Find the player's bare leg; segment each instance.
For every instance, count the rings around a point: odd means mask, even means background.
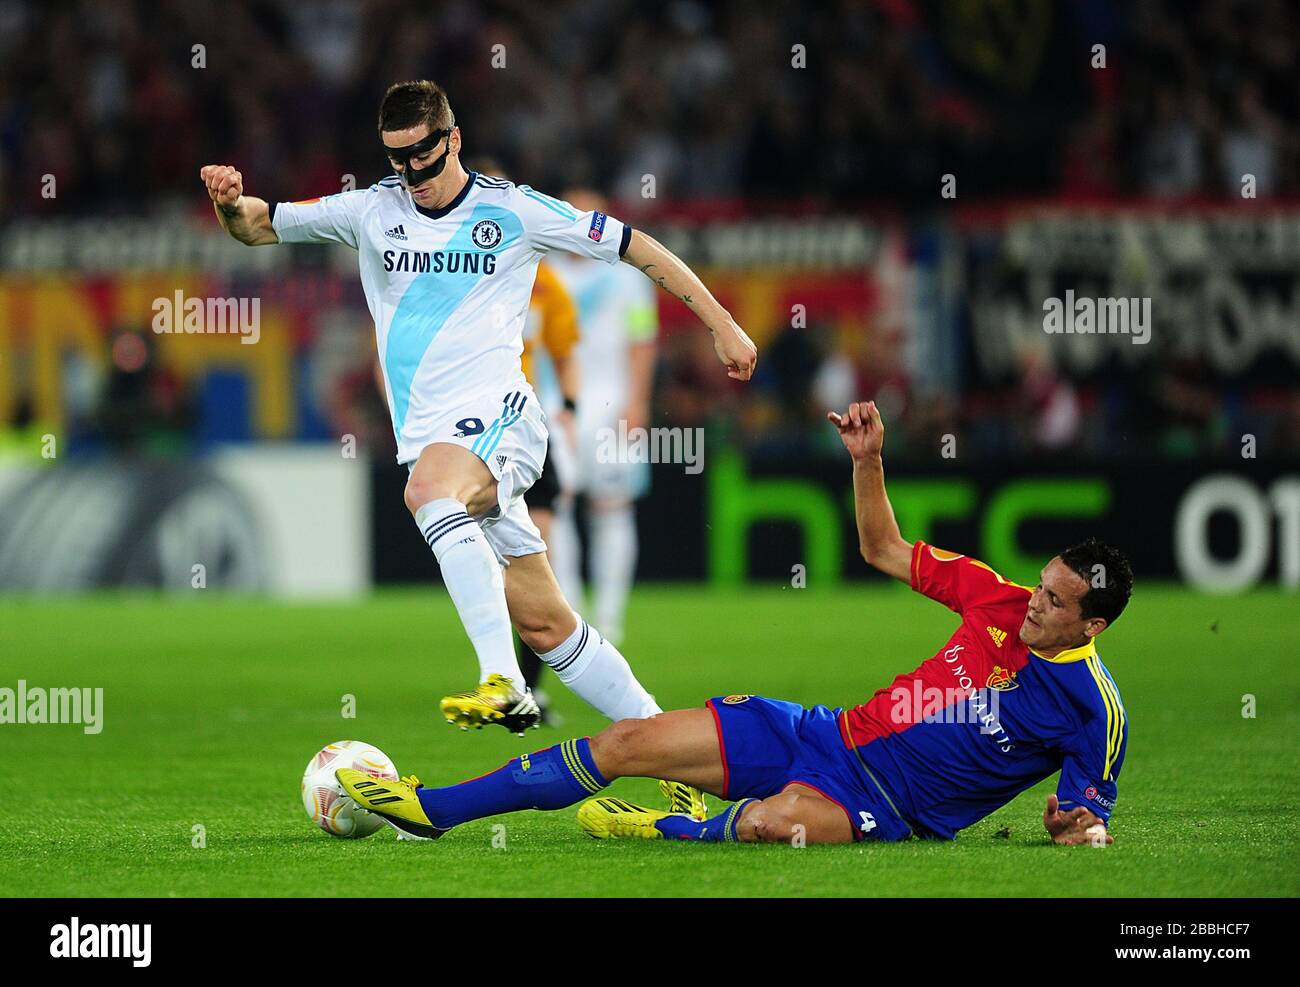
[[[578,617],[562,593],[545,553],[507,558],[510,564],[505,571],[505,590],[510,616],[521,637],[570,689],[613,721],[649,717],[661,712],[660,707],[634,676],[626,660],[614,645]]]
[[[477,520],[496,505],[497,482],[481,459],[463,447],[449,443],[434,443],[424,448],[411,471],[405,493],[406,504],[439,563],[445,583],[480,663],[479,685],[473,690],[444,697],[439,705],[446,719],[464,728],[496,722],[515,732],[540,724],[540,715],[532,696],[527,692],[517,661],[500,565]]]
[[[796,783],[789,786],[781,793],[766,799],[753,801],[744,806],[736,826],[736,834],[742,842],[769,842],[792,843],[798,836],[808,843],[849,843],[853,841],[853,832],[848,818],[841,807],[814,790]]]
[[[610,797],[593,798],[579,809],[579,824],[593,837],[674,838],[697,840],[755,842],[793,842],[797,837],[808,843],[847,843],[854,837],[843,809],[811,788],[793,783],[780,793],[767,799],[744,799],[710,820],[685,820]],[[725,774],[713,713],[708,708],[667,712],[651,719],[617,723],[590,740],[590,750],[600,772],[608,781],[627,776],[668,777],[722,796]]]
[[[623,721],[613,724],[591,739],[591,752],[602,774],[610,781],[622,777],[666,778],[682,782],[715,795],[722,795],[725,774],[713,715],[706,707],[666,712],[649,719]]]
[[[405,491],[405,504],[414,516],[425,503],[443,497],[455,499],[463,503],[468,513],[476,517],[491,509],[496,503],[496,481],[483,461],[464,447],[451,443],[434,443],[424,448],[411,471]]]
[[[553,650],[569,638],[578,626],[578,618],[564,597],[549,563],[546,553],[537,553],[532,555],[507,557],[509,564],[504,573],[505,591],[510,617],[522,640],[541,655]]]

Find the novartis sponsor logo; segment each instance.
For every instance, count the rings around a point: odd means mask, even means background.
[[[957,644],[943,652],[943,660],[956,682],[952,685],[944,687],[927,684],[916,678],[907,685],[894,686],[890,694],[892,704],[890,712],[891,721],[897,725],[924,723],[977,724],[980,733],[991,737],[1003,753],[1014,751],[1014,744],[1000,722],[1001,690],[993,687],[976,689],[974,681],[960,657],[965,645]]]

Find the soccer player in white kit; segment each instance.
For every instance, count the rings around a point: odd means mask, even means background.
[[[715,349],[730,378],[749,380],[758,358],[753,342],[687,266],[654,239],[601,212],[583,212],[524,186],[467,172],[460,162],[462,139],[445,92],[433,82],[422,80],[391,85],[381,103],[377,130],[395,175],[369,187],[276,207],[243,193],[242,175],[231,165],[206,165],[200,171],[222,227],[248,245],[288,242],[344,243],[358,251],[361,280],[372,317],[401,464],[409,466],[405,503],[438,560],[446,586],[479,659],[480,685],[443,698],[440,707],[447,720],[463,727],[497,723],[517,732],[538,723],[538,709],[518,670],[510,624],[567,686],[610,719],[644,718],[661,712],[616,647],[578,617],[562,595],[522,498],[541,470],[547,440],[545,417],[520,368],[521,339],[537,263],[550,250],[565,250],[612,264],[625,260],[693,309],[714,337]],[[665,784],[673,809],[698,814],[705,810],[699,791]]]
[[[630,267],[604,264],[568,253],[552,260],[552,267],[577,303],[581,333],[577,348],[580,386],[576,412],[578,451],[574,489],[586,497],[594,617],[604,633],[617,644],[622,643],[626,603],[635,571],[638,548],[634,503],[649,487],[649,464],[602,456],[606,434],[617,434],[621,423],[628,433],[648,426],[658,323],[653,286]],[[560,583],[573,603],[580,601],[580,549],[571,502],[557,509],[551,540],[551,557]],[[592,190],[572,189],[565,198],[578,209],[604,210],[605,202]]]

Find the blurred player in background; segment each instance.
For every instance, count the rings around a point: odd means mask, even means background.
[[[480,662],[479,686],[444,697],[439,706],[447,721],[465,727],[496,723],[516,732],[539,723],[541,715],[517,665],[511,624],[571,689],[612,720],[653,716],[661,711],[618,649],[574,613],[557,584],[522,498],[541,473],[547,442],[545,416],[521,368],[522,335],[538,263],[551,250],[579,252],[612,265],[623,259],[694,310],[713,336],[716,353],[732,379],[750,380],[757,360],[754,343],[688,267],[654,239],[601,212],[585,213],[530,188],[466,171],[461,162],[462,137],[444,91],[425,79],[389,86],[379,107],[378,138],[394,174],[369,187],[277,206],[243,193],[242,174],[230,165],[206,165],[200,172],[222,227],[243,244],[343,243],[357,250],[361,281],[375,325],[400,462],[409,469],[405,503],[439,563],[447,589]],[[670,801],[695,815],[704,812],[698,789],[666,785]]]
[[[586,518],[595,621],[616,645],[623,641],[627,600],[636,569],[638,546],[634,502],[649,489],[649,463],[612,461],[601,455],[602,435],[648,427],[656,353],[657,308],[652,285],[625,266],[600,265],[576,256],[556,257],[555,269],[577,301],[581,331],[578,355],[581,389],[577,407],[577,492],[587,498]],[[558,580],[571,601],[582,598],[580,544],[571,501],[561,504],[550,543]],[[604,211],[607,203],[592,190],[578,188],[569,191],[566,198],[581,210]]]

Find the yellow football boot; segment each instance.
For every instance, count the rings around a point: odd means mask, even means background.
[[[521,736],[527,728],[538,728],[541,723],[541,712],[531,692],[527,690],[521,692],[510,678],[494,673],[473,690],[446,696],[440,701],[440,709],[447,721],[465,730],[471,727],[479,729],[488,724],[498,724]]]
[[[670,813],[684,815],[701,822],[708,818],[704,795],[701,790],[682,783],[663,780],[659,782],[660,790],[669,803]]]
[[[604,797],[588,800],[578,809],[577,818],[582,829],[589,835],[596,839],[620,838],[662,839],[663,835],[655,825],[656,821],[669,817],[669,813],[649,809],[615,798]]]
[[[414,838],[428,840],[437,839],[449,830],[435,826],[425,813],[416,792],[421,785],[419,779],[412,775],[395,782],[378,778],[367,773],[349,768],[341,768],[334,775],[347,796],[365,809],[378,815],[398,831]]]

